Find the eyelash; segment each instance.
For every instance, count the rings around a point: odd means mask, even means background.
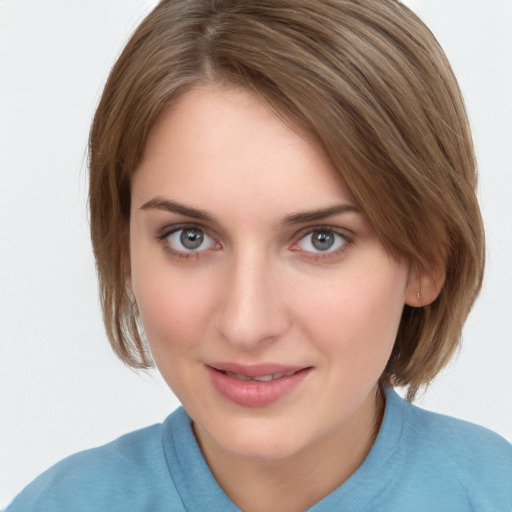
[[[193,224],[183,224],[181,225],[177,225],[163,229],[161,234],[155,238],[163,244],[164,250],[168,251],[173,256],[185,260],[196,259],[206,250],[197,250],[181,251],[173,248],[168,240],[170,236],[181,231],[188,230],[196,230],[201,232],[213,241],[216,247],[220,247],[220,244],[201,226]]]
[[[344,231],[328,226],[313,226],[302,231],[294,237],[297,241],[293,244],[291,249],[295,251],[299,251],[302,249],[294,249],[307,237],[312,235],[315,233],[324,233],[328,235],[334,235],[337,239],[337,241],[342,241],[342,246],[334,250],[322,251],[314,252],[316,251],[302,251],[306,256],[304,257],[317,261],[326,261],[332,258],[339,258],[348,250],[353,243],[353,238]]]
[[[291,247],[291,251],[301,251],[297,246],[304,240],[315,233],[325,233],[329,235],[334,235],[342,244],[340,247],[332,251],[302,251],[307,259],[319,261],[325,261],[331,258],[340,257],[353,243],[352,237],[345,232],[329,226],[314,226],[305,229],[292,237],[296,240]],[[196,230],[202,233],[212,240],[216,249],[222,246],[209,234],[207,230],[198,225],[192,224],[183,224],[165,228],[155,239],[163,244],[163,248],[167,251],[174,257],[186,260],[197,259],[208,249],[198,250],[181,251],[173,248],[167,239],[174,234],[184,230]]]

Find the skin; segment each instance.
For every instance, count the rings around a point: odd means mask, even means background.
[[[364,214],[358,208],[346,185],[320,148],[281,121],[259,98],[247,91],[212,85],[193,88],[163,113],[151,133],[142,160],[133,177],[130,228],[130,282],[156,365],[193,420],[195,434],[212,472],[231,499],[243,510],[301,510],[310,506],[344,482],[364,460],[373,443],[383,405],[376,385],[391,353],[404,303],[416,305],[421,276],[410,271],[406,262],[393,260],[385,251]],[[313,368],[303,381],[285,397],[266,407],[250,408],[235,404],[219,394],[212,386],[204,364],[215,360],[249,364],[273,362]],[[197,251],[187,251],[176,232],[184,223],[204,231],[204,241]],[[283,223],[285,217],[340,205],[349,210],[320,219]],[[203,220],[164,209],[161,201],[171,201],[210,213],[211,219]],[[335,230],[333,250],[319,251],[313,246],[311,236],[327,229]]]

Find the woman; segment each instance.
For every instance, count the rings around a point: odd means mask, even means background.
[[[162,2],[139,27],[113,69],[97,110],[90,137],[90,185],[91,233],[99,275],[105,325],[114,350],[128,365],[145,368],[153,361],[183,406],[162,424],[124,436],[112,444],[68,458],[32,483],[7,510],[504,510],[512,507],[512,449],[506,441],[480,428],[420,410],[401,400],[391,386],[407,386],[409,400],[445,366],[459,343],[461,329],[481,286],[484,254],[483,229],[475,193],[476,175],[470,132],[458,86],[444,55],[428,29],[408,10],[394,1],[302,1],[186,1]]]

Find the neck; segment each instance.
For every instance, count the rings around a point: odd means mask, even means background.
[[[270,510],[278,510],[282,512],[295,512],[309,508],[343,484],[360,466],[370,451],[379,430],[384,410],[384,398],[377,388],[368,396],[367,403],[358,410],[343,427],[325,437],[313,445],[307,447],[287,458],[276,460],[258,460],[233,457],[217,445],[206,433],[195,427],[196,436],[208,464],[218,483],[235,504],[245,512],[266,512]]]

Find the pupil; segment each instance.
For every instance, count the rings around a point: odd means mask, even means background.
[[[317,250],[324,251],[332,247],[334,243],[334,234],[327,232],[317,232],[312,235],[312,244]]]
[[[203,234],[201,231],[193,229],[187,229],[183,230],[180,236],[180,240],[184,247],[188,249],[195,249],[199,247],[202,243],[203,239]]]

